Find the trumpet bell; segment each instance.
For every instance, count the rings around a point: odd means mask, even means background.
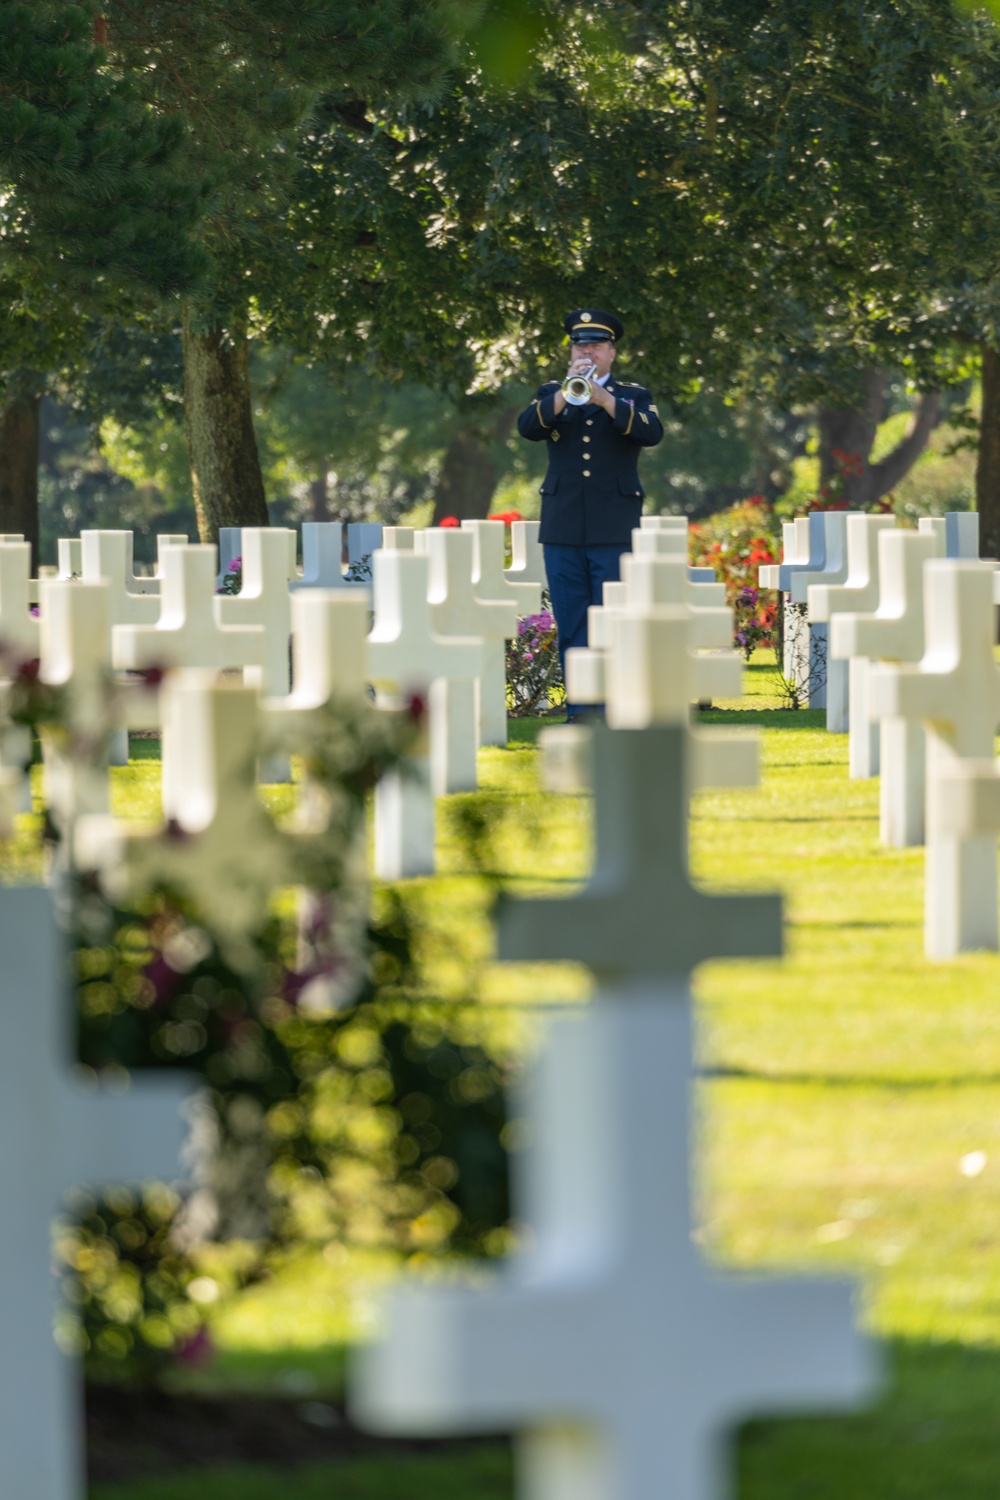
[[[568,405],[581,406],[588,404],[591,398],[592,380],[597,372],[597,366],[592,364],[584,372],[567,377],[562,384],[563,394]]]

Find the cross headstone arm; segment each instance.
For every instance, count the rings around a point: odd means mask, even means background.
[[[510,961],[578,961],[601,973],[685,975],[700,962],[714,957],[775,955],[782,951],[781,900],[773,895],[710,895],[692,888],[687,875],[686,826],[687,814],[686,729],[683,725],[612,731],[596,726],[593,740],[596,825],[596,857],[593,877],[583,893],[569,901],[501,899],[498,915],[498,958]]]
[[[132,1182],[154,1179],[174,1180],[181,1175],[181,1159],[188,1132],[183,1112],[193,1090],[190,1077],[161,1071],[143,1075],[140,1092],[111,1093],[101,1089],[85,1091],[78,1086],[62,1096],[64,1153],[62,1161],[63,1187]]]
[[[532,1424],[555,1378],[565,1389],[566,1327],[586,1328],[586,1298],[581,1298],[577,1315],[572,1312],[572,1295],[556,1294],[549,1285],[534,1298],[530,1288],[496,1279],[490,1288],[407,1287],[389,1301],[387,1310],[393,1338],[364,1348],[356,1361],[351,1411],[364,1426],[385,1433],[500,1432]],[[554,1340],[543,1337],[546,1320],[559,1326]]]
[[[847,1409],[878,1388],[880,1365],[870,1341],[857,1338],[854,1302],[856,1288],[847,1280],[787,1279],[774,1282],[732,1279],[715,1283],[710,1312],[718,1330],[719,1345],[726,1348],[726,1361],[714,1372],[718,1427],[727,1427],[745,1414],[748,1390],[753,1392],[754,1409],[762,1416],[785,1415],[813,1410]],[[706,1343],[712,1340],[711,1330],[705,1330]],[[817,1351],[822,1350],[822,1363],[817,1363]]]

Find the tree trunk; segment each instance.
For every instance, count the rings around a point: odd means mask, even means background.
[[[976,473],[976,502],[980,520],[980,555],[985,558],[1000,558],[1000,354],[988,344],[982,347],[982,407]]]
[[[820,440],[820,484],[827,490],[835,490],[851,509],[860,509],[873,504],[891,491],[909,471],[924,450],[940,416],[940,395],[936,391],[920,395],[904,436],[891,452],[875,463],[869,462],[878,427],[887,415],[886,372],[871,366],[863,372],[864,396],[860,408],[846,410],[821,407],[818,417]]]
[[[37,577],[39,536],[38,481],[41,394],[15,396],[0,411],[0,533],[21,533],[32,547],[32,572]]]
[[[329,472],[327,468],[323,467],[315,479],[310,482],[309,491],[312,521],[319,523],[329,522],[331,518],[328,501],[328,488]]]
[[[231,336],[217,326],[206,333],[196,331],[190,309],[185,306],[183,324],[185,422],[191,468],[194,500],[201,542],[217,542],[220,526],[268,526],[269,519],[253,424],[246,338],[240,334]]]
[[[508,436],[512,428],[517,413],[513,410],[502,411],[485,433],[481,422],[456,425],[443,461],[434,499],[433,526],[450,516],[459,519],[484,519],[488,516],[491,502],[498,482],[499,468],[492,445]]]

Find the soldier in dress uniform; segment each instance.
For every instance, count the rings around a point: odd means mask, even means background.
[[[662,440],[663,428],[650,389],[613,379],[611,373],[624,326],[615,315],[591,307],[570,312],[563,321],[571,343],[570,377],[596,365],[588,405],[568,404],[561,381],[549,381],[538,388],[534,402],[519,415],[518,430],[523,438],[548,444],[548,469],[541,489],[542,501],[540,535],[563,663],[567,648],[587,645],[587,609],[603,602],[603,583],[619,580],[621,555],[631,549],[631,531],[640,524],[644,493],[638,474],[639,449],[654,446]],[[576,718],[573,705],[568,705],[568,718]]]

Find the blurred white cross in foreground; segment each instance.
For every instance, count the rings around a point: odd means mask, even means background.
[[[780,945],[780,902],[771,896],[713,897],[692,890],[686,872],[685,728],[678,726],[596,734],[597,865],[590,886],[573,900],[508,902],[501,911],[500,956],[511,960],[574,959],[589,963],[601,980],[596,1004],[552,1023],[529,1103],[529,1149],[513,1160],[521,1219],[530,1227],[529,1245],[486,1289],[406,1285],[391,1303],[388,1339],[363,1354],[354,1410],[364,1422],[385,1432],[432,1434],[513,1430],[521,1433],[518,1494],[529,1500],[709,1500],[723,1493],[721,1436],[747,1416],[845,1406],[861,1397],[873,1382],[869,1359],[852,1323],[850,1289],[844,1282],[726,1279],[704,1265],[692,1240],[688,1161],[691,1058],[689,969],[708,956],[775,953]]]
[[[58,1350],[52,1330],[57,1291],[49,1251],[52,1217],[59,1211],[62,1195],[72,1187],[177,1177],[184,1132],[180,1109],[189,1087],[177,1074],[137,1077],[126,1093],[89,1092],[74,1083],[68,1068],[72,1030],[68,984],[48,891],[37,888],[9,888],[0,892],[0,950],[5,955],[0,1010],[4,1044],[0,1056],[0,1203],[0,1319],[0,1494],[7,1500],[82,1500],[85,1487],[79,1438],[82,1422],[70,1360]]]

